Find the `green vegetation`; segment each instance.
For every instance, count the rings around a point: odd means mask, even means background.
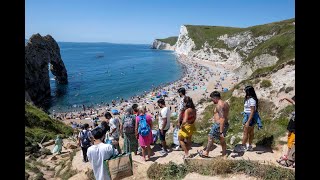
[[[178,37],[177,36],[174,36],[170,37],[162,39],[155,39],[161,41],[162,42],[170,44],[171,46],[175,45],[175,44],[177,41]]]
[[[262,80],[261,85],[260,83],[260,87],[266,88],[272,86],[272,84],[270,80]]]
[[[293,18],[291,19],[285,20],[271,23],[260,25],[250,27],[246,28],[246,30],[250,30],[252,32],[255,37],[261,36],[262,35],[271,34],[276,33],[274,34],[279,34],[292,30],[292,27],[295,27],[291,24],[294,22],[295,22],[295,18]]]
[[[202,26],[190,25],[186,25],[188,32],[189,37],[194,41],[196,47],[194,48],[197,50],[201,49],[205,42],[208,42],[209,45],[216,48],[226,48],[228,49],[227,45],[222,41],[217,39],[219,36],[226,34],[230,35],[244,31],[243,30],[243,28],[228,27],[216,26]]]
[[[258,84],[260,81],[260,79],[258,78],[256,79],[254,79],[253,84]]]
[[[285,89],[285,93],[288,93],[294,89],[293,87],[288,87]]]
[[[279,59],[277,63],[278,64],[285,62],[294,58],[295,56],[295,30],[293,25],[290,31],[282,33],[283,34],[278,34],[272,37],[263,43],[260,44],[256,47],[254,49],[244,61],[245,62],[252,62],[254,58],[262,54],[266,54],[266,53],[277,56]]]
[[[259,77],[263,77],[270,73],[275,72],[282,68],[286,65],[293,65],[295,64],[295,60],[293,59],[291,60],[290,60],[286,62],[280,64],[280,63],[275,64],[275,65],[263,68],[260,68],[253,72],[253,73],[250,77],[249,79],[251,79]]]
[[[258,131],[256,127],[255,134],[254,142],[258,145],[262,145],[271,147],[275,147],[277,142],[277,138],[284,135],[286,131],[286,127],[288,122],[289,113],[291,113],[293,109],[292,106],[288,106],[288,107],[279,112],[280,116],[275,119],[273,111],[274,106],[273,102],[266,100],[259,100],[259,113],[263,123],[263,129],[259,130]],[[226,140],[228,148],[233,148],[230,143],[230,139],[233,135],[237,138],[234,143],[237,143],[241,141],[243,129],[242,124],[243,115],[240,113],[243,112],[243,98],[236,97],[232,97],[233,88],[231,90],[222,94],[223,101],[229,99],[230,110],[229,113],[229,121],[230,125],[227,133]],[[215,105],[212,104],[207,106],[202,114],[203,118],[196,122],[196,126],[197,130],[193,136],[193,142],[205,146],[207,142],[207,136],[209,132],[213,122],[209,121],[213,116],[213,109]],[[245,81],[240,83],[247,82]]]
[[[64,137],[67,136],[72,135],[73,131],[71,127],[66,125],[62,122],[51,118],[43,111],[27,102],[25,104],[25,146],[27,146],[31,145],[34,141],[39,142],[45,137],[44,142],[50,140],[50,139],[54,139],[57,134],[61,134],[63,138]]]
[[[265,165],[254,161],[242,160],[224,160],[220,158],[213,158],[215,159],[209,160],[205,163],[192,163],[180,164],[178,165],[171,161],[166,164],[162,164],[154,163],[147,169],[147,174],[150,179],[169,179],[167,180],[176,179],[182,179],[189,173],[195,172],[204,175],[208,175],[212,176],[217,175],[223,175],[241,173],[258,178],[262,178],[267,180],[280,179],[295,179],[295,174],[293,170],[287,169],[280,167],[269,165]]]

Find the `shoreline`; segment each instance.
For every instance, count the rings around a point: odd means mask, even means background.
[[[88,108],[84,111],[83,109],[75,109],[63,112],[54,112],[52,115],[61,119],[66,123],[74,122],[82,124],[84,123],[88,123],[92,125],[92,117],[99,117],[100,121],[105,119],[103,115],[106,111],[110,111],[116,109],[122,114],[126,107],[136,103],[139,105],[143,105],[147,107],[147,112],[157,119],[157,110],[159,110],[156,101],[160,98],[155,98],[155,93],[165,91],[169,94],[165,98],[166,106],[171,108],[171,112],[176,112],[180,97],[178,95],[177,90],[181,87],[186,87],[186,95],[191,97],[195,105],[203,98],[207,98],[213,90],[217,90],[221,92],[224,87],[229,89],[233,87],[235,81],[232,77],[232,73],[229,73],[230,69],[225,67],[218,62],[188,59],[186,56],[180,55],[173,52],[176,57],[176,60],[182,67],[183,72],[179,79],[167,83],[161,84],[156,87],[151,87],[149,91],[133,96],[122,102],[121,103],[119,98],[113,107],[111,102],[108,107],[108,103]]]

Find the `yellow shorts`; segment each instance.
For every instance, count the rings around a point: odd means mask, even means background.
[[[295,133],[291,132],[289,132],[288,137],[288,143],[287,144],[288,148],[291,148],[293,144],[295,141]]]
[[[187,138],[192,136],[194,131],[196,130],[194,123],[192,124],[186,124],[183,126],[181,128],[178,133],[178,137],[183,138]]]

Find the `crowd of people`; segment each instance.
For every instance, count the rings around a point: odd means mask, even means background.
[[[81,148],[83,153],[83,162],[91,162],[96,179],[105,179],[108,175],[104,167],[103,161],[117,154],[134,152],[135,156],[139,154],[139,149],[141,149],[141,157],[142,161],[149,161],[153,153],[150,147],[154,142],[152,130],[153,124],[152,115],[148,113],[146,106],[139,105],[135,103],[131,106],[127,107],[122,117],[119,116],[115,117],[109,111],[105,112],[104,116],[106,120],[90,130],[87,123],[83,125],[81,130],[78,135],[78,144]],[[179,129],[178,136],[180,146],[177,146],[176,150],[181,148],[184,152],[183,158],[190,158],[194,157],[189,153],[192,145],[192,137],[196,129],[197,110],[191,97],[186,95],[186,89],[182,87],[177,90],[180,97],[177,113],[177,123],[175,126]],[[213,110],[213,124],[208,135],[208,141],[207,145],[202,151],[198,151],[199,156],[203,158],[208,158],[213,144],[219,142],[221,146],[223,159],[227,157],[225,140],[229,127],[228,117],[230,106],[226,101],[223,100],[219,91],[214,91],[208,96],[216,106]],[[259,129],[263,128],[262,121],[259,114],[259,102],[253,86],[246,86],[244,90],[245,94],[243,105],[243,113],[244,117],[242,121],[243,127],[243,136],[241,146],[234,151],[244,152],[253,150],[252,144],[254,137],[254,126],[257,125]],[[170,152],[166,142],[166,135],[171,126],[170,118],[171,112],[163,98],[157,99],[157,105],[160,109],[158,116],[158,128],[157,133],[159,136],[161,149],[160,154],[165,155]],[[283,166],[294,167],[295,116],[294,111],[288,125],[288,151],[277,162]],[[295,99],[294,96],[292,99],[284,98],[279,101],[286,100],[294,105]],[[124,139],[123,143],[120,148],[119,140],[120,136]]]
[[[160,155],[165,156],[173,149],[168,147],[166,140],[166,136],[172,129],[177,130],[178,144],[173,150],[183,150],[183,158],[191,158],[195,155],[188,152],[192,145],[193,136],[196,131],[197,117],[201,109],[196,107],[194,102],[199,102],[202,98],[211,100],[215,105],[213,110],[214,114],[212,118],[213,123],[208,134],[208,142],[205,148],[197,153],[201,158],[208,158],[215,142],[221,145],[221,156],[225,158],[227,157],[225,136],[226,137],[230,126],[228,117],[230,108],[229,104],[222,98],[220,92],[225,92],[234,84],[242,80],[238,77],[229,72],[227,67],[221,67],[215,66],[214,70],[193,61],[184,61],[185,72],[183,77],[178,81],[167,84],[163,86],[153,87],[151,92],[145,92],[140,95],[134,96],[128,99],[118,98],[110,103],[101,102],[97,107],[92,106],[79,105],[80,110],[72,109],[74,110],[64,113],[55,113],[54,116],[59,117],[64,121],[70,123],[75,130],[75,134],[79,146],[81,147],[83,156],[83,162],[91,162],[96,179],[106,179],[110,178],[106,169],[103,161],[109,159],[118,154],[125,154],[133,152],[136,155],[140,155],[142,161],[148,161],[152,160],[153,151],[151,147],[159,138],[161,150],[159,152]],[[253,151],[254,128],[256,124],[258,129],[263,128],[262,121],[259,114],[259,101],[254,89],[251,85],[244,88],[245,93],[243,105],[243,133],[241,145],[234,149],[238,152]],[[281,156],[277,162],[283,166],[294,167],[294,152],[295,126],[294,124],[295,116],[293,112],[288,125],[288,150],[285,155]],[[60,137],[57,137],[54,152],[61,153],[62,142]],[[280,101],[286,100],[294,105],[294,99],[284,98]],[[172,115],[178,121],[174,125],[171,120]],[[89,127],[88,121],[91,121],[93,125]],[[120,138],[123,139],[123,144],[120,144]],[[209,78],[213,86],[209,86]],[[117,113],[113,113],[113,109],[117,109]],[[155,131],[155,124],[158,124]],[[185,93],[188,89],[188,95]],[[208,89],[213,92],[209,93]]]

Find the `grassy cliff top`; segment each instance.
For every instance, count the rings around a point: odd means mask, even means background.
[[[217,39],[220,36],[226,34],[233,34],[238,33],[243,31],[243,28],[228,27],[218,26],[207,26],[189,25],[185,25],[188,31],[188,33],[189,37],[193,40],[196,46],[196,50],[201,49],[205,42],[208,42],[210,46],[218,48],[224,48],[228,47],[224,44],[224,42]]]
[[[177,36],[173,36],[171,37],[170,37],[162,39],[156,39],[156,40],[166,43],[170,44],[172,47],[177,41],[178,37]]]
[[[53,119],[50,117],[43,111],[35,106],[30,104],[31,103],[26,102],[25,105],[25,145],[27,145],[33,141],[35,141],[40,142],[45,135],[46,137],[44,141],[44,142],[48,140],[53,139],[59,134],[63,137],[67,136],[72,135],[73,131],[71,127],[66,125],[62,122],[58,120]]]
[[[191,39],[195,42],[196,48],[197,50],[201,48],[207,40],[210,46],[217,48],[227,48],[227,45],[223,43],[223,41],[217,39],[220,35],[228,34],[229,36],[234,34],[243,32],[248,31],[252,32],[253,36],[256,37],[263,35],[269,35],[274,33],[277,34],[281,34],[290,31],[294,30],[294,26],[291,24],[295,21],[295,18],[290,19],[261,25],[260,25],[243,28],[232,27],[214,26],[190,25],[185,25],[188,31],[188,34]]]

